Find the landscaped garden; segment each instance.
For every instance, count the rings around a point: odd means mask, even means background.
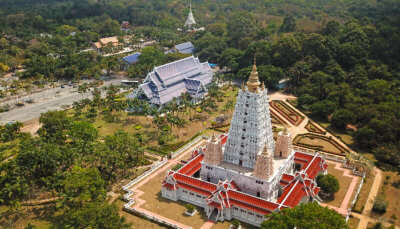
[[[310,120],[309,120],[305,127],[306,130],[312,133],[325,135],[326,133],[326,131],[318,126],[313,122]]]
[[[329,137],[324,136],[310,133],[305,133],[307,134],[301,134],[297,135],[293,141],[294,145],[311,149],[318,151],[321,151],[337,155],[344,156],[348,153],[348,150],[338,143],[333,139]]]
[[[90,102],[83,103],[83,105],[75,105],[68,113],[73,117],[78,112],[82,116],[90,116],[94,125],[98,130],[100,136],[106,136],[112,134],[118,130],[122,130],[139,138],[147,147],[146,151],[165,155],[176,150],[189,141],[208,130],[213,128],[216,118],[222,115],[228,120],[232,118],[232,113],[236,99],[238,89],[234,87],[227,87],[214,89],[213,93],[218,94],[205,99],[203,103],[196,105],[186,103],[186,106],[179,106],[175,104],[168,104],[162,111],[157,113],[150,107],[146,104],[140,101],[133,101],[141,104],[132,104],[132,105],[141,107],[146,111],[128,113],[123,109],[117,109],[111,112],[95,112],[92,116],[90,113],[93,108]],[[223,127],[215,129],[221,132],[226,132],[230,129],[228,124]],[[113,99],[117,101],[125,101],[125,96],[118,95]],[[128,108],[131,101],[128,101]],[[118,107],[121,105],[114,105]]]
[[[270,109],[271,120],[272,124],[280,125],[284,126],[287,125],[287,122],[277,115],[274,110]]]
[[[285,118],[292,124],[296,126],[297,126],[304,120],[304,116],[302,115],[291,107],[286,103],[283,101],[278,100],[274,100],[270,102],[270,106],[276,110],[277,112]]]

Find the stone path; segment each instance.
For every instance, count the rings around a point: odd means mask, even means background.
[[[212,221],[207,221],[207,222],[203,224],[200,228],[201,229],[208,229],[212,228],[215,223]]]
[[[348,169],[342,168],[340,163],[336,162],[329,161],[328,163],[331,164],[335,164],[335,169],[343,172],[343,176],[352,178],[352,180],[349,186],[340,206],[340,208],[327,204],[321,203],[322,206],[326,206],[329,208],[333,209],[344,216],[347,216],[348,212],[349,204],[352,201],[351,198],[354,192],[356,191],[357,187],[356,187],[360,178],[356,176],[351,174],[352,171]]]
[[[357,214],[353,212],[352,215],[360,219],[360,221],[358,225],[358,229],[366,229],[369,221],[375,222],[376,220],[369,217],[370,214],[372,209],[374,200],[378,193],[382,178],[382,173],[380,169],[376,168],[375,167],[375,172],[376,174],[369,194],[363,210],[362,215],[358,214]]]
[[[140,189],[140,187],[161,173],[166,171],[170,166],[179,163],[180,159],[181,159],[189,153],[193,153],[191,152],[205,143],[205,140],[201,140],[200,142],[196,144],[191,147],[174,159],[169,160],[166,165],[165,165],[156,171],[155,171],[150,175],[132,187],[131,190],[134,192],[134,196],[135,204],[131,207],[135,209],[135,210],[154,217],[159,219],[160,220],[174,224],[182,228],[193,228],[191,227],[183,224],[174,220],[165,217],[145,209],[140,207],[145,203],[145,200],[141,199],[140,200],[140,196],[144,194]],[[214,223],[209,221],[202,226],[202,228],[211,228]]]
[[[392,226],[393,224],[383,221],[377,220],[379,219],[372,218],[368,216],[359,214],[354,212],[352,212],[352,216],[357,218],[361,220],[360,221],[358,225],[357,229],[367,229],[368,222],[370,222],[374,223],[374,224],[379,222],[382,223],[383,226],[388,227]],[[396,225],[394,225],[396,229],[400,229],[400,227]],[[361,223],[362,222],[364,223]]]

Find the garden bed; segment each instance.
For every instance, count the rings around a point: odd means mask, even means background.
[[[307,133],[305,134],[301,134],[297,135],[293,141],[293,145],[295,145],[301,147],[307,148],[318,151],[322,151],[328,153],[343,156],[350,152],[349,151],[338,143],[333,139],[329,137],[324,136],[311,133]]]
[[[289,124],[279,116],[278,116],[274,110],[270,109],[271,119],[272,124],[281,125],[283,126]]]
[[[310,120],[309,120],[305,127],[306,130],[312,133],[324,135],[326,134],[326,131],[318,126],[313,122]]]
[[[297,126],[304,120],[304,116],[299,113],[286,103],[283,101],[278,100],[274,100],[270,102],[270,106],[274,108],[277,112],[285,118],[292,124],[296,126]]]

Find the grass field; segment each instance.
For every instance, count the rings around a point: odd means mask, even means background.
[[[372,216],[376,217],[389,222],[400,226],[400,185],[397,189],[393,184],[396,182],[400,182],[400,175],[395,172],[385,171],[382,174],[382,183],[380,187],[378,195],[383,197],[387,203],[387,207],[386,212],[382,215],[374,214],[373,212]]]
[[[357,229],[358,225],[360,221],[358,218],[354,217],[350,217],[348,223],[350,229]]]
[[[161,184],[166,174],[162,172],[156,176],[138,189],[144,192],[144,193],[140,198],[146,201],[141,207],[163,216],[174,220],[190,226],[194,228],[200,228],[207,220],[207,218],[203,211],[199,211],[199,213],[191,217],[185,215],[184,213],[186,209],[183,202],[176,202],[165,199],[161,197]],[[171,165],[168,169],[173,167]]]
[[[129,213],[122,210],[125,203],[126,202],[124,202],[120,200],[116,200],[114,203],[117,205],[120,210],[121,208],[120,215],[121,215],[125,218],[126,222],[132,224],[131,228],[136,228],[151,229],[168,228],[163,226],[146,219],[140,217]]]
[[[336,207],[340,207],[345,195],[352,180],[352,178],[343,176],[343,172],[339,170],[335,169],[335,165],[331,163],[328,160],[328,174],[330,174],[334,176],[338,179],[340,188],[339,189],[339,190],[335,195],[334,199],[330,201],[325,202]]]
[[[217,110],[210,113],[203,111],[200,112],[195,110],[189,111],[189,109],[178,114],[180,118],[186,120],[187,122],[183,128],[179,128],[174,126],[172,128],[172,138],[168,143],[171,145],[183,143],[189,140],[199,132],[204,131],[211,127],[212,121],[219,115],[224,114],[230,121],[233,109],[225,110],[223,108],[227,101],[232,100],[235,104],[237,92],[237,88],[225,88],[221,90],[222,95],[217,102],[216,100]],[[115,114],[118,117],[119,121],[110,123],[105,121],[103,115],[99,114],[94,123],[94,126],[98,129],[100,136],[110,135],[120,130],[133,134],[139,133],[143,135],[147,142],[146,144],[150,147],[159,147],[158,142],[158,135],[160,130],[152,123],[152,117],[146,117],[142,115],[130,115],[123,111]],[[196,115],[201,118],[189,121],[190,116],[192,117]],[[71,110],[69,114],[73,115],[73,110]],[[171,150],[165,150],[169,152]]]

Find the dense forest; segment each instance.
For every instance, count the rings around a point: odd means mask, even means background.
[[[298,107],[310,113],[313,118],[329,123],[336,131],[345,131],[348,124],[353,126],[354,147],[363,152],[373,152],[380,166],[400,171],[400,2],[396,0],[220,0],[213,1],[197,0],[192,1],[195,18],[205,31],[186,33],[176,31],[183,24],[188,11],[188,1],[177,0],[1,0],[0,5],[0,75],[22,67],[26,70],[20,74],[21,78],[49,81],[56,79],[74,79],[82,77],[99,77],[104,69],[108,71],[118,68],[118,58],[106,58],[94,52],[81,52],[101,37],[125,35],[120,29],[120,21],[129,21],[133,27],[133,34],[139,37],[158,40],[159,46],[147,48],[136,66],[129,69],[130,76],[143,78],[153,65],[164,63],[181,57],[164,55],[162,49],[189,40],[193,42],[198,56],[228,70],[223,76],[229,80],[246,79],[255,54],[260,76],[270,90],[275,90],[279,80],[288,78],[287,91],[298,96]],[[116,214],[115,206],[104,204],[106,187],[122,176],[129,165],[145,163],[138,138],[120,132],[100,140],[95,128],[89,122],[72,120],[64,112],[50,112],[41,117],[42,126],[36,138],[19,132],[21,126],[15,125],[1,127],[0,142],[6,143],[6,151],[18,146],[19,156],[0,165],[0,203],[14,205],[31,195],[30,191],[34,189],[50,192],[57,191],[66,197],[58,209],[61,227],[78,227],[79,217],[97,218],[95,214],[109,215],[109,223],[126,227],[125,223]],[[87,226],[96,227],[96,222],[90,222]],[[99,187],[93,193],[89,186]],[[120,154],[121,147],[128,153]],[[80,184],[74,184],[73,180],[80,180]],[[97,212],[89,209],[102,209]]]
[[[2,211],[1,216],[5,219],[10,216],[10,223],[15,216],[18,220],[18,211],[24,201],[42,199],[53,200],[56,204],[50,206],[46,213],[51,219],[55,228],[131,228],[119,214],[119,209],[106,201],[108,191],[112,190],[112,185],[124,178],[136,176],[138,166],[147,165],[153,163],[144,156],[144,148],[140,137],[121,131],[105,136],[100,136],[97,129],[92,123],[99,111],[112,117],[111,111],[124,109],[117,100],[117,87],[109,87],[106,98],[101,98],[99,89],[93,93],[94,101],[86,100],[74,103],[74,107],[81,107],[82,110],[77,109],[72,116],[65,111],[50,111],[41,115],[40,119],[41,127],[38,131],[38,136],[31,136],[30,134],[21,132],[22,123],[7,124],[0,127],[0,148],[1,152],[0,175],[0,205],[9,207],[9,213]]]

